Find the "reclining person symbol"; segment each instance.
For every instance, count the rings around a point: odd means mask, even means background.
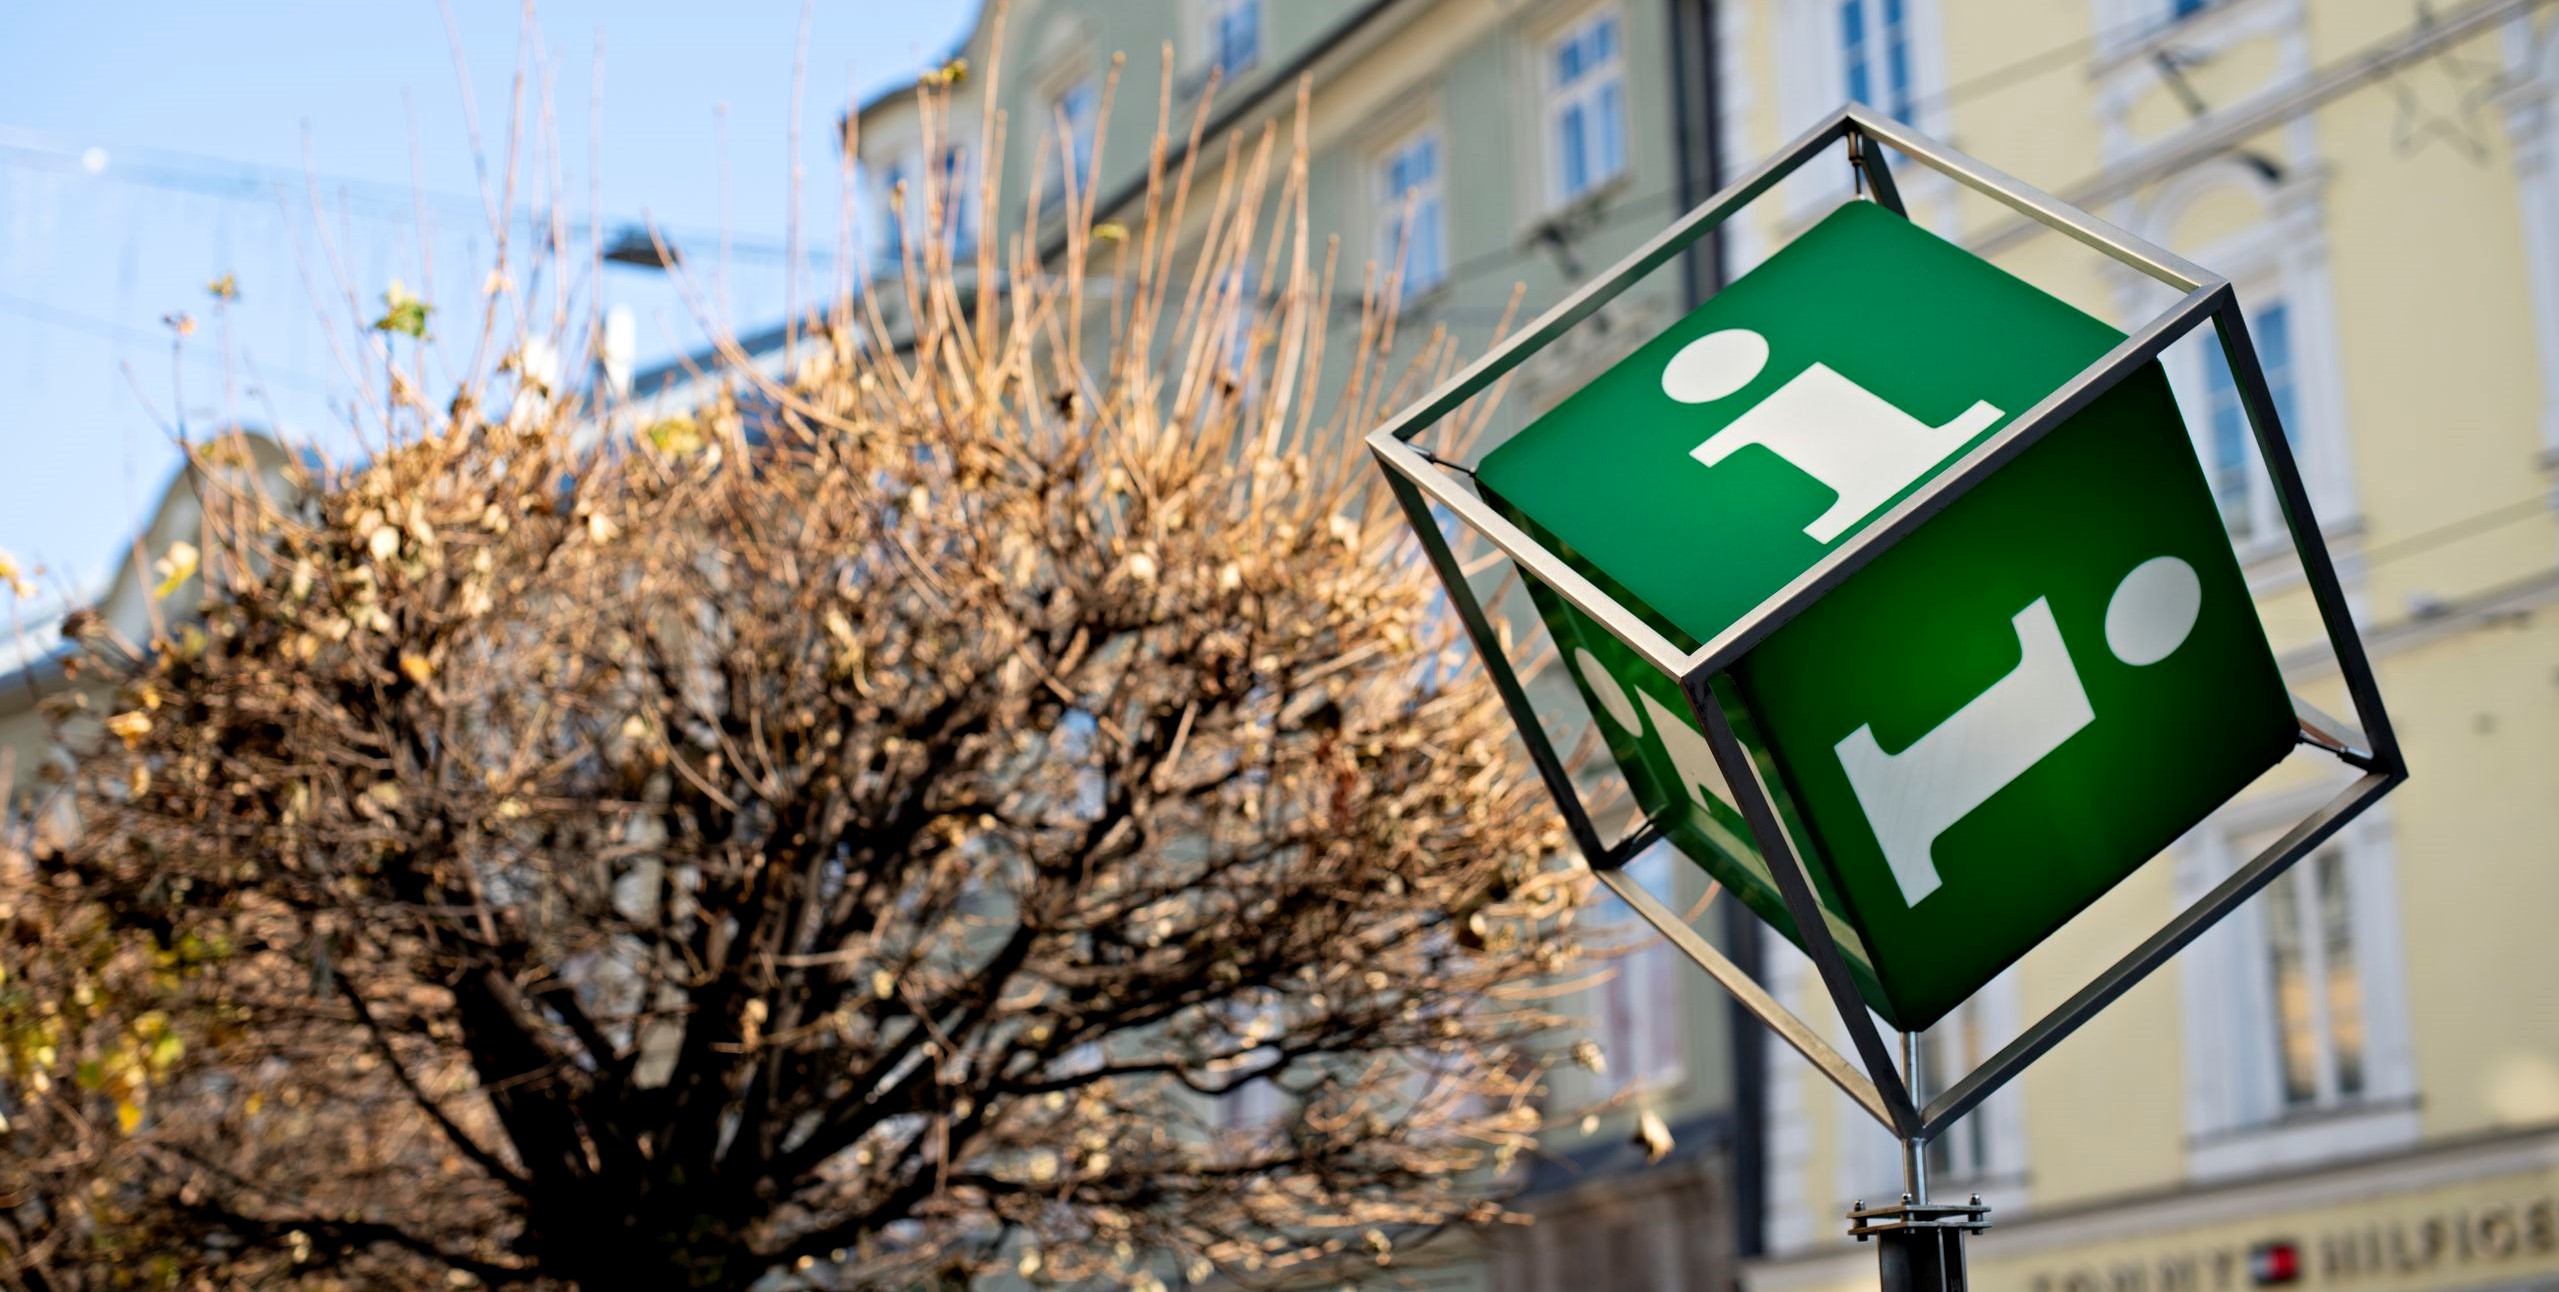
[[[1691,457],[1711,468],[1745,445],[1760,444],[1835,492],[1835,501],[1803,529],[1808,536],[1827,545],[2003,417],[2002,410],[1978,400],[1944,426],[1930,426],[1825,364],[1816,361],[1691,450]],[[1700,405],[1732,395],[1759,375],[1769,360],[1769,343],[1755,330],[1736,328],[1712,332],[1685,345],[1665,364],[1661,386],[1671,400]]]
[[[1913,907],[1942,885],[1932,854],[1936,839],[2096,721],[2079,669],[2058,629],[2048,598],[2039,597],[2011,618],[2023,656],[2016,668],[1898,753],[1884,753],[1870,723],[1836,743],[1835,750],[1905,902]],[[2193,566],[2172,555],[2144,560],[2123,577],[2109,598],[2104,620],[2105,643],[2116,660],[2136,668],[2160,662],[2189,637],[2201,610],[2201,585]]]

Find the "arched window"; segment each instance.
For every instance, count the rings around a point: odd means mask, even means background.
[[[2233,282],[2277,414],[2322,525],[2332,531],[2352,523],[2357,509],[2340,386],[2320,177],[2270,179],[2259,166],[2236,160],[2203,164],[2164,186],[2136,207],[2135,230]],[[2244,560],[2289,549],[2279,505],[2224,351],[2208,327],[2180,340],[2163,357],[2216,500]],[[2124,318],[2150,317],[2170,302],[2164,287],[2126,277],[2122,297]]]

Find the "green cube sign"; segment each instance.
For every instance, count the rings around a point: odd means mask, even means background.
[[[1759,643],[1717,685],[1797,844],[1830,927],[1870,1005],[1892,1026],[1915,1030],[1934,1021],[2270,766],[2293,746],[2297,723],[2163,373],[2155,362],[2133,373]],[[1691,649],[1749,615],[1888,509],[2120,344],[2122,334],[1871,203],[1849,203],[1491,453],[1476,474],[1492,504],[1673,641]],[[1787,936],[1801,940],[1677,686],[1559,597],[1532,582],[1532,594],[1641,805],[1679,845]]]

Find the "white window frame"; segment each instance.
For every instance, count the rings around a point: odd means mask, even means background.
[[[1978,1193],[2001,1214],[2015,1217],[2029,1207],[2029,1147],[2025,1117],[2025,1082],[2013,1081],[1996,1090],[1948,1131],[1978,1143],[1981,1151],[1941,1172],[1936,1157],[1931,1159],[1930,1185],[1949,1194]],[[2017,1037],[2023,1025],[2019,970],[2013,964],[1919,1038],[1922,1051],[1934,1050],[1944,1067],[1923,1067],[1924,1088],[1915,1094],[1922,1104]],[[1845,1094],[1826,1100],[1835,1135],[1843,1140],[1836,1155],[1829,1210],[1842,1211],[1858,1200],[1891,1195],[1901,1187],[1902,1173],[1898,1142]],[[1977,1027],[1978,1058],[1957,1070],[1944,1046],[1968,1021]],[[1820,986],[1803,954],[1785,943],[1785,953],[1803,966],[1797,975],[1798,991],[1818,997]],[[1843,1023],[1830,1027],[1833,1043],[1845,1051],[1851,1046]],[[1878,1031],[1890,1036],[1891,1027],[1879,1017],[1872,1020]]]
[[[2096,0],[2094,16],[2099,33],[2119,41],[2138,39],[2169,26],[2205,16],[2208,12],[2231,5],[2236,0]],[[2180,4],[2194,4],[2190,11],[2179,13]]]
[[[1218,1097],[1216,1111],[1219,1122],[1230,1131],[1259,1131],[1277,1120],[1287,1108],[1287,1094],[1271,1076],[1261,1076],[1249,1080]],[[1281,1007],[1275,997],[1241,1007],[1245,1026],[1276,1033],[1281,1017]],[[1258,1046],[1246,1052],[1239,1066],[1248,1068],[1269,1061],[1264,1053],[1266,1046]]]
[[[1813,1249],[1834,1239],[1835,1232],[1819,1222],[1855,1201],[1889,1197],[1902,1186],[1898,1142],[1849,1096],[1815,1076],[1790,1049],[1771,1045],[1763,1055],[1768,1143],[1763,1164],[1770,1251],[1779,1255]],[[1984,1152],[1974,1171],[1931,1176],[1949,1192],[1977,1192],[2002,1215],[2013,1218],[2030,1210],[2030,1163],[2025,1082],[2010,1082],[1990,1094],[1958,1126],[1978,1124]],[[1760,927],[1765,983],[1782,1006],[1817,1025],[1843,1053],[1852,1048],[1808,957],[1771,926]],[[1958,1010],[1971,1012],[1985,1057],[2016,1039],[2024,1024],[2020,969],[2012,965],[1985,985]],[[1825,1126],[1831,1151],[1828,1174],[1815,1169]],[[1932,1083],[1956,1080],[1961,1074],[1947,1071],[1930,1074]],[[1874,1026],[1888,1034],[1891,1028],[1878,1018]]]
[[[956,256],[975,252],[979,233],[977,203],[979,186],[973,160],[973,150],[965,143],[952,139],[942,144],[940,184],[944,205],[942,225],[951,253]]]
[[[1536,75],[1540,92],[1537,128],[1543,159],[1545,209],[1553,211],[1569,208],[1615,186],[1632,172],[1632,125],[1626,19],[1615,4],[1602,4],[1585,8],[1548,27],[1535,43]],[[1614,24],[1610,53],[1603,64],[1582,69],[1568,86],[1557,79],[1557,56],[1565,44],[1580,41],[1602,22]],[[1583,142],[1592,164],[1579,188],[1569,184],[1563,135],[1565,117],[1580,108],[1589,134]],[[1601,109],[1613,89],[1616,106],[1616,156],[1612,159],[1598,155],[1607,136]]]
[[[1609,961],[1610,977],[1590,990],[1591,1032],[1605,1059],[1603,1072],[1589,1074],[1592,1093],[1600,1099],[1622,1093],[1645,1096],[1660,1095],[1677,1087],[1686,1079],[1686,1031],[1680,987],[1681,979],[1674,949],[1633,910],[1613,898],[1600,908],[1608,913],[1593,920],[1608,946],[1633,948]],[[1675,850],[1659,843],[1626,865],[1629,875],[1653,893],[1672,901]],[[1621,1030],[1614,1021],[1621,1018],[1627,1022]]]
[[[2409,1024],[2395,859],[2388,810],[2382,807],[2358,819],[2288,873],[2307,876],[2322,853],[2338,857],[2348,893],[2363,1036],[2363,1091],[2339,1096],[2326,1081],[2320,1098],[2307,1107],[2285,1107],[2269,974],[2268,894],[2260,894],[2196,941],[2179,963],[2187,1075],[2188,1172],[2195,1180],[2216,1180],[2362,1155],[2414,1143],[2419,1133],[2415,1066]],[[2181,906],[2201,897],[2272,837],[2324,800],[2331,787],[2316,784],[2235,804],[2196,829],[2178,849],[2173,887]],[[2303,896],[2297,881],[2270,891],[2276,898]]]
[[[2308,0],[2211,0],[2198,10],[2179,15],[2174,0],[2091,0],[2095,50],[2092,62],[2098,88],[2104,137],[2101,153],[2110,161],[2135,147],[2125,118],[2134,100],[2160,89],[2160,77],[2151,57],[2165,48],[2207,65],[2245,42],[2272,36],[2279,42],[2277,66],[2270,71],[2270,84],[2288,83],[2310,73],[2307,27]]]
[[[1181,30],[1178,44],[1183,71],[1193,80],[1204,78],[1212,68],[1221,68],[1221,79],[1229,83],[1256,65],[1268,54],[1269,29],[1263,0],[1184,0],[1181,13]],[[1228,20],[1241,10],[1249,13],[1253,34],[1248,56],[1239,61],[1228,62],[1223,40]]]
[[[927,162],[921,145],[906,145],[891,156],[877,183],[879,206],[884,218],[882,236],[891,239],[886,248],[895,253],[899,238],[907,239],[920,254],[927,241],[925,224],[931,213],[926,194]],[[942,193],[941,233],[948,235],[948,246],[953,256],[972,254],[979,231],[976,174],[971,164],[973,150],[963,142],[945,142],[935,163],[942,173],[931,177]],[[901,181],[905,187],[902,203],[896,188]]]
[[[1997,1090],[1929,1145],[1931,1186],[1990,1195],[2023,1183],[2028,1167],[2022,1082],[2011,1082]],[[2022,1024],[2018,970],[2012,965],[1924,1032],[1916,1043],[1921,1055],[1923,1088],[1913,1095],[1924,1104],[2015,1040]]]
[[[1055,156],[1043,186],[1043,204],[1053,216],[1056,206],[1069,195],[1071,181],[1080,200],[1091,180],[1085,174],[1099,144],[1100,79],[1088,70],[1080,70],[1073,75],[1052,80],[1045,98],[1046,113],[1040,125],[1045,145],[1058,145],[1057,131],[1059,115],[1066,117],[1066,134],[1062,151]],[[1080,118],[1069,101],[1079,97],[1084,101]]]
[[[1921,99],[1918,80],[1915,0],[1829,0],[1834,24],[1834,48],[1840,63],[1844,99],[1860,99],[1875,110],[1908,123],[1916,120]],[[1892,53],[1897,43],[1901,54],[1903,83],[1898,97],[1892,92]],[[1851,14],[1858,16],[1859,36],[1854,59],[1847,43],[1846,25]],[[1861,77],[1865,83],[1863,95],[1856,92]]]
[[[1446,189],[1449,154],[1445,133],[1435,118],[1402,131],[1374,155],[1369,169],[1374,187],[1377,234],[1375,258],[1380,276],[1392,272],[1400,259],[1404,270],[1401,293],[1408,300],[1433,292],[1446,283],[1450,264],[1449,228]],[[1427,143],[1433,152],[1429,178],[1400,192],[1394,188],[1394,173],[1399,162],[1414,149]],[[1426,262],[1416,254],[1427,249],[1436,259]],[[1406,217],[1408,200],[1412,219],[1408,242]]]
[[[2182,379],[2179,389],[2184,414],[2218,506],[2223,502],[2224,470],[2239,472],[2238,509],[2243,524],[2228,524],[2235,518],[2225,513],[2224,521],[2241,553],[2253,555],[2288,542],[2273,482],[2248,423],[2243,394],[2216,341],[2207,338],[2180,355],[2174,365]],[[2270,275],[2261,275],[2241,288],[2243,309],[2264,375],[2296,453],[2301,449],[2305,418],[2301,412],[2299,347],[2296,308]],[[2219,438],[2223,417],[2235,414],[2241,438],[2235,463],[2225,465]],[[2268,325],[2276,317],[2282,320],[2280,329]]]
[[[1217,276],[1203,305],[1202,327],[1219,327],[1223,334],[1210,347],[1211,376],[1234,380],[1236,408],[1249,410],[1258,402],[1265,369],[1272,358],[1266,351],[1257,363],[1254,351],[1254,330],[1263,323],[1262,302],[1256,266],[1249,252]]]
[[[2101,55],[2145,42],[2175,27],[2214,20],[2220,12],[2264,0],[2151,0],[2094,0],[2091,9]],[[2180,13],[2180,4],[2193,3],[2195,7]]]
[[[922,185],[923,163],[920,148],[907,146],[892,154],[878,173],[876,188],[881,221],[879,234],[884,251],[892,258],[900,254],[905,246],[911,245],[920,251],[925,242],[918,215],[923,207]],[[902,196],[897,189],[902,182],[906,187]]]
[[[2544,389],[2539,439],[2542,466],[2559,467],[2559,30],[2535,30],[2535,14],[2527,12],[2508,21],[2502,35],[2509,89],[2497,97],[2505,115],[2523,214],[2524,249],[2536,325],[2536,351]]]
[[[2129,223],[2136,232],[2230,278],[2248,316],[2279,301],[2284,305],[2292,387],[2292,422],[2285,426],[2306,488],[2328,536],[2339,536],[2360,528],[2360,514],[2343,395],[2335,313],[2328,269],[2324,176],[2314,170],[2276,186],[2241,161],[2224,158],[2198,165],[2162,187],[2136,208]],[[2207,395],[2208,348],[2219,344],[2208,325],[2181,339],[2161,356],[2202,461],[2211,463]],[[2243,231],[2207,248],[2180,247],[2175,228],[2187,210],[2205,197],[2235,189],[2259,204],[2264,214]],[[2243,563],[2254,566],[2293,550],[2251,438],[2251,529],[2234,537]],[[2149,317],[2173,302],[2173,294],[2154,282],[2127,273],[2119,276],[2119,301],[2125,318]]]
[[[1841,0],[1777,0],[1776,33],[1780,75],[1778,81],[1779,137],[1789,137],[1811,127],[1849,98],[1849,78],[1843,55]],[[1944,136],[1947,87],[1941,0],[1901,0],[1910,81],[1911,125],[1921,133]],[[1842,155],[1808,164],[1780,186],[1781,210],[1792,224],[1806,224],[1850,196],[1855,176]],[[1926,217],[1941,233],[1952,234],[1951,182],[1930,168],[1897,165],[1894,175],[1915,218]],[[1882,0],[1865,0],[1868,12],[1867,48],[1881,50],[1877,35]],[[1868,106],[1889,112],[1886,104],[1872,103]]]

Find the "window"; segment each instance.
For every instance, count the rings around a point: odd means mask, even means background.
[[[1915,1047],[1914,1097],[1925,1103],[1977,1069],[2018,1034],[2022,1004],[2014,969],[2003,973],[1919,1035]],[[1927,1164],[1932,1179],[1989,1193],[1993,1186],[2012,1187],[2024,1178],[2027,1169],[2021,1086],[2012,1084],[1997,1091],[1928,1143]],[[1856,1185],[1871,1193],[1898,1168],[1889,1162]]]
[[[2277,1103],[2288,1114],[2331,1106],[2360,1097],[2365,1091],[2365,1038],[2362,978],[2357,964],[2350,884],[2341,853],[2331,847],[2295,865],[2268,887],[2259,900],[2265,921],[2265,965],[2273,1014],[2269,1031],[2276,1043]]]
[[[2307,496],[2332,539],[2352,533],[2359,514],[2342,383],[2337,314],[2330,282],[2326,207],[2316,178],[2274,181],[2238,158],[2203,162],[2168,182],[2134,210],[2134,231],[2160,244],[2180,246],[2233,279],[2274,415],[2280,424]],[[2281,557],[2288,548],[2285,516],[2255,443],[2245,404],[2215,330],[2205,326],[2181,338],[2163,356],[2212,493],[2244,562]],[[2206,202],[2243,204],[2254,212],[2232,232],[2202,246],[2190,214]],[[2123,318],[2151,318],[2175,302],[2165,287],[2126,282],[2118,293]]]
[[[1910,26],[1907,17],[1908,0],[1838,0],[1839,37],[1847,98],[1874,107],[1907,124],[1914,120]]]
[[[1252,357],[1253,332],[1257,322],[1258,305],[1254,273],[1248,264],[1233,268],[1227,276],[1225,293],[1230,311],[1228,323],[1224,359],[1227,375],[1240,380],[1246,373]]]
[[[1220,1105],[1220,1119],[1229,1130],[1256,1131],[1268,1126],[1279,1118],[1285,1107],[1285,1096],[1275,1081],[1267,1077],[1256,1077],[1223,1096]]]
[[[1632,948],[1611,961],[1612,976],[1596,989],[1591,1026],[1606,1063],[1595,1084],[1600,1091],[1657,1089],[1676,1084],[1684,1074],[1679,982],[1671,945],[1622,903],[1611,903],[1598,923],[1599,946]],[[1656,895],[1669,892],[1675,850],[1659,844],[1627,866],[1633,877]]]
[[[1258,1131],[1272,1124],[1286,1108],[1286,1094],[1271,1076],[1256,1076],[1225,1092],[1218,1100],[1217,1119],[1228,1130]],[[1276,999],[1266,999],[1252,1004],[1230,1003],[1229,1011],[1238,1055],[1231,1072],[1259,1071],[1278,1059],[1278,1052],[1261,1042],[1280,1030],[1280,1007]]]
[[[2171,0],[2171,19],[2182,19],[2212,7],[2216,0]]]
[[[1261,53],[1261,0],[1202,0],[1204,7],[1201,17],[1202,67],[1216,67],[1229,79],[1257,62]]]
[[[1252,403],[1258,394],[1263,355],[1256,350],[1256,331],[1261,321],[1256,277],[1250,263],[1239,263],[1221,271],[1208,301],[1202,327],[1210,330],[1203,338],[1211,364],[1211,393],[1229,400],[1237,409]]]
[[[1914,1083],[1920,1099],[1931,1098],[1979,1066],[1990,1054],[1979,1003],[1967,1001],[1922,1034],[1914,1050],[1918,1065]],[[1930,1176],[1948,1180],[1976,1178],[1990,1171],[1990,1118],[1979,1108],[1948,1127],[1927,1146]]]
[[[977,230],[975,216],[976,180],[968,165],[966,151],[956,144],[944,148],[941,166],[940,195],[943,205],[943,225],[950,249],[956,253],[974,250]]]
[[[923,242],[922,232],[911,216],[920,208],[922,197],[915,189],[914,177],[921,167],[911,155],[893,160],[881,173],[878,188],[879,203],[882,219],[880,236],[889,240],[888,247],[893,251],[911,245],[920,248]]]
[[[1603,12],[1566,29],[1546,50],[1546,121],[1551,150],[1551,197],[1556,206],[1574,201],[1623,173],[1626,167],[1624,65],[1618,20],[1614,12]]]
[[[1061,121],[1065,132],[1059,164],[1049,183],[1051,197],[1061,198],[1069,192],[1069,180],[1073,183],[1075,192],[1082,193],[1092,180],[1088,174],[1094,152],[1098,122],[1099,87],[1091,77],[1076,82],[1055,96],[1052,102],[1051,128],[1055,129]]]
[[[2409,1040],[2386,818],[2366,817],[2293,865],[2226,921],[2198,940],[2181,972],[2188,1029],[2190,1168],[2198,1178],[2219,1178],[2385,1149],[2414,1140],[2418,1132],[2415,1069]],[[2236,808],[2259,823],[2245,832],[2205,831],[2179,862],[2178,900],[2189,903],[2273,841],[2280,830],[2322,795],[2306,791]]]
[[[1401,254],[1403,291],[1408,297],[1429,291],[1444,282],[1448,269],[1439,131],[1434,127],[1418,131],[1388,151],[1380,163],[1380,231],[1377,259],[1382,271],[1393,268]]]
[[[940,201],[940,234],[952,253],[973,251],[977,231],[975,175],[964,147],[953,145],[943,148],[938,173],[930,176],[935,193],[927,195],[923,178],[927,173],[921,154],[911,152],[894,159],[881,173],[878,191],[885,235],[899,240],[891,246],[910,245],[919,252],[926,245],[933,200]]]
[[[2202,415],[2194,420],[2204,443],[2199,446],[2211,488],[2232,537],[2244,541],[2275,536],[2282,531],[2282,512],[2255,444],[2240,391],[2217,338],[2198,333],[2203,353]],[[2249,325],[2268,388],[2287,439],[2297,449],[2300,444],[2292,338],[2287,308],[2280,301],[2257,309]]]

